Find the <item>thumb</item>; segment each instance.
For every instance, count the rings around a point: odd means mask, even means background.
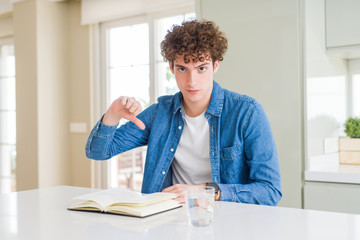
[[[141,130],[145,130],[145,125],[141,120],[136,117],[132,115],[132,116],[129,117],[129,120],[138,126]]]

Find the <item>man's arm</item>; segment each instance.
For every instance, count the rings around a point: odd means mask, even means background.
[[[282,196],[281,191],[281,186],[279,164],[277,152],[275,143],[269,122],[261,105],[257,103],[255,103],[249,112],[246,125],[244,125],[242,133],[243,138],[243,156],[238,157],[245,157],[245,162],[249,170],[248,179],[246,184],[232,184],[216,183],[219,185],[221,192],[221,201],[227,201],[267,205],[276,205],[280,200]]]
[[[138,116],[142,109],[138,101],[133,98],[125,97],[120,97],[114,101],[100,121],[94,127],[91,132],[85,147],[87,157],[91,159],[100,160],[108,159],[115,155],[139,146],[146,145],[146,139],[148,132],[145,128],[144,122],[138,118],[145,113]],[[123,118],[131,121],[126,124],[117,129],[119,121]],[[146,119],[146,116],[142,116],[142,119]]]

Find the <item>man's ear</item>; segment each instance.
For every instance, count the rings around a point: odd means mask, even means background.
[[[169,60],[169,67],[172,73],[173,74],[174,74],[174,70],[173,65],[174,65],[172,61],[171,63]]]
[[[216,60],[213,65],[213,73],[216,73],[217,72],[219,68],[220,62],[219,60]]]

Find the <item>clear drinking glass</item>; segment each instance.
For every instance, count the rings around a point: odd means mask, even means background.
[[[186,203],[188,219],[190,224],[195,227],[200,227],[209,226],[213,220],[214,208],[215,188],[210,186],[193,186],[195,187],[190,187],[186,189]]]

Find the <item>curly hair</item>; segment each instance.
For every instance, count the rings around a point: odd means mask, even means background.
[[[194,20],[190,21],[185,21],[180,25],[174,25],[167,33],[164,40],[161,43],[161,53],[165,61],[173,63],[178,55],[184,55],[184,59],[185,63],[189,63],[191,59],[194,62],[200,61],[201,62],[208,60],[212,60],[213,64],[216,60],[222,61],[228,46],[228,41],[223,32],[220,31],[218,26],[216,26],[214,22],[203,20]]]

